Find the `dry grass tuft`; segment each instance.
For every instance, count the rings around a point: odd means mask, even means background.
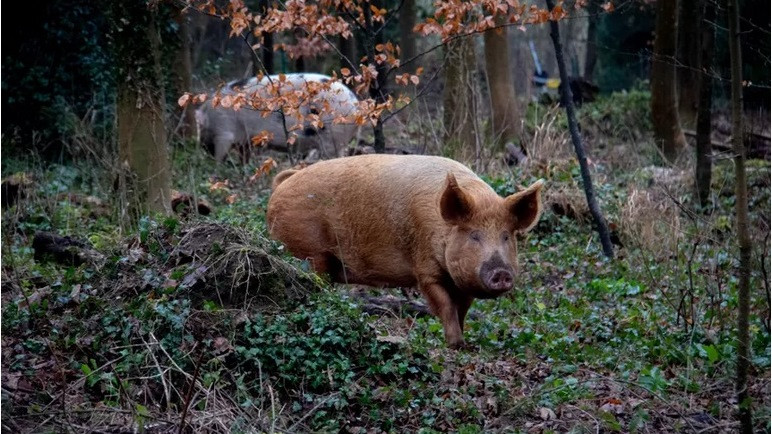
[[[175,251],[179,263],[191,263],[192,272],[185,277],[181,286],[192,291],[193,294],[205,292],[204,297],[210,297],[213,291],[221,303],[230,305],[243,304],[245,309],[257,297],[261,308],[279,307],[305,300],[308,295],[319,287],[318,282],[312,276],[281,257],[267,252],[268,240],[261,237],[256,240],[245,230],[222,224],[207,223],[191,225],[184,229],[179,243]]]
[[[641,248],[659,257],[669,257],[677,254],[679,242],[683,236],[680,210],[667,194],[658,194],[649,190],[634,188],[630,189],[627,201],[620,212],[620,222],[621,232],[626,244]]]
[[[561,216],[565,216],[580,223],[585,223],[591,221],[591,216],[584,192],[576,187],[564,185],[556,185],[544,191],[544,199],[545,207],[551,210],[555,214]]]
[[[532,165],[541,166],[549,164],[554,165],[561,161],[569,161],[575,158],[569,136],[568,131],[562,128],[557,125],[562,108],[555,106],[550,108],[533,130],[529,140],[522,142],[528,157],[527,165]]]

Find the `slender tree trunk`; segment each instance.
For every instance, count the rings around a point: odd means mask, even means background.
[[[711,143],[712,88],[712,73],[713,53],[715,46],[715,31],[713,25],[703,25],[701,31],[701,62],[702,76],[700,80],[700,89],[696,131],[696,170],[695,183],[698,197],[701,205],[706,206],[709,200],[712,174]],[[713,22],[715,18],[715,7],[711,5],[704,5],[705,20]]]
[[[263,65],[268,73],[269,74],[275,74],[273,43],[273,34],[268,32],[262,32],[262,44],[261,49]],[[260,0],[259,5],[260,10],[263,15],[267,14],[269,6],[268,0]]]
[[[356,48],[356,40],[354,35],[353,35],[347,39],[342,36],[338,36],[338,49],[345,57],[340,59],[340,68],[347,68],[351,69],[352,65],[358,67],[360,58],[358,58]]]
[[[501,147],[505,142],[518,138],[520,131],[520,115],[515,96],[514,83],[512,79],[509,60],[509,51],[507,33],[507,26],[499,29],[489,30],[484,33],[485,59],[491,104],[492,118],[492,138]]]
[[[400,39],[401,59],[403,62],[416,56],[417,52],[416,43],[416,36],[413,30],[416,23],[416,9],[415,0],[403,0],[399,13]],[[414,71],[417,65],[411,65],[411,67]]]
[[[303,56],[299,56],[299,57],[295,59],[294,65],[295,69],[295,72],[306,72],[306,64],[305,59]]]
[[[589,169],[576,118],[569,82],[560,39],[558,21],[550,21],[551,35],[555,51],[561,82],[560,90],[562,103],[565,108],[567,114],[569,129],[579,165],[588,206],[596,226],[601,242],[604,254],[609,258],[614,258],[613,246],[610,240],[610,235],[606,221],[602,214],[596,199]],[[554,0],[546,0],[547,7],[551,12],[554,7]]]
[[[595,67],[597,60],[597,44],[596,46],[597,24],[600,12],[599,0],[589,0],[587,8],[589,17],[585,58],[583,78],[588,82],[592,82]]]
[[[687,145],[680,124],[676,95],[676,76],[674,63],[676,51],[677,20],[678,0],[657,0],[656,36],[654,46],[654,55],[651,68],[651,103],[653,127],[655,139],[666,158],[671,161],[675,160],[682,149]]]
[[[742,62],[739,19],[740,13],[739,0],[728,0],[729,40],[731,71],[732,140],[733,144],[735,168],[736,213],[737,235],[740,253],[740,259],[738,289],[738,313],[737,370],[736,389],[739,407],[740,432],[747,434],[753,433],[752,416],[752,403],[747,388],[748,384],[750,352],[749,345],[750,340],[749,333],[750,294],[749,282],[751,269],[751,244],[748,228],[748,200],[745,167],[745,158],[742,85]]]
[[[703,0],[680,0],[680,12],[678,24],[678,54],[679,66],[677,70],[679,115],[680,121],[685,128],[694,128],[696,121],[702,74],[700,70],[701,62],[701,41],[703,10]]]
[[[375,24],[372,17],[371,5],[378,7],[380,2],[374,1],[368,1],[363,7],[366,34],[365,47],[367,54],[368,63],[376,66],[376,70],[378,73],[376,80],[371,84],[369,91],[370,97],[374,99],[376,103],[380,104],[386,101],[386,64],[377,64],[375,58],[375,46],[383,42],[383,31],[375,28]],[[377,153],[383,153],[385,150],[385,138],[382,117],[378,117],[376,124],[373,128],[374,136],[374,148]]]
[[[262,56],[262,60],[268,74],[274,74],[275,72],[274,60],[273,39],[273,34],[268,32],[263,32]]]
[[[468,84],[475,68],[475,59],[473,41],[468,36],[451,40],[445,47],[445,84],[443,95],[444,142],[452,146],[457,146],[463,149],[474,149],[476,144],[474,128],[474,119],[476,115],[473,93]]]
[[[192,90],[192,70],[191,47],[191,40],[189,20],[189,16],[180,9],[175,10],[175,18],[179,27],[178,35],[180,39],[179,44],[179,50],[177,54],[177,59],[175,63],[175,75],[176,93],[181,95]],[[195,115],[194,109],[190,104],[182,109],[181,114],[182,118],[180,124],[179,132],[183,139],[188,139],[193,137],[196,132]]]
[[[111,36],[119,63],[117,67],[117,116],[119,155],[136,176],[135,190],[138,202],[144,211],[170,213],[170,199],[169,188],[170,172],[164,122],[164,95],[160,70],[160,37],[155,19],[155,13],[149,10],[146,1],[113,2],[112,14],[113,27]]]

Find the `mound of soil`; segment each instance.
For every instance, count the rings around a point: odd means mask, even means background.
[[[180,241],[171,255],[177,265],[189,264],[190,273],[186,274],[179,285],[180,290],[188,291],[194,298],[216,299],[223,305],[237,306],[251,305],[257,300],[262,307],[274,306],[279,307],[304,301],[309,294],[319,288],[320,282],[310,274],[303,271],[289,260],[267,252],[270,241],[261,237],[254,237],[241,229],[221,224],[208,223],[204,224],[192,224],[182,229]]]

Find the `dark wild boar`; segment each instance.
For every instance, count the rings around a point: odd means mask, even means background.
[[[542,209],[540,194],[543,182],[538,181],[523,191],[503,198],[465,166],[450,159],[431,156],[397,155],[363,155],[323,161],[301,170],[289,170],[279,173],[274,180],[274,190],[268,205],[267,219],[271,236],[280,241],[297,257],[309,259],[316,273],[328,273],[334,281],[379,286],[418,286],[432,311],[442,321],[447,344],[455,348],[463,344],[463,322],[474,298],[495,298],[512,289],[517,271],[516,232],[527,231],[536,224]]]

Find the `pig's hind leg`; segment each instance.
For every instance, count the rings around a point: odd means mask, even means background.
[[[330,253],[319,253],[305,256],[310,262],[315,273],[321,275],[328,275],[333,282],[347,284],[369,284],[369,281],[360,278],[349,268],[345,266],[338,257]]]

